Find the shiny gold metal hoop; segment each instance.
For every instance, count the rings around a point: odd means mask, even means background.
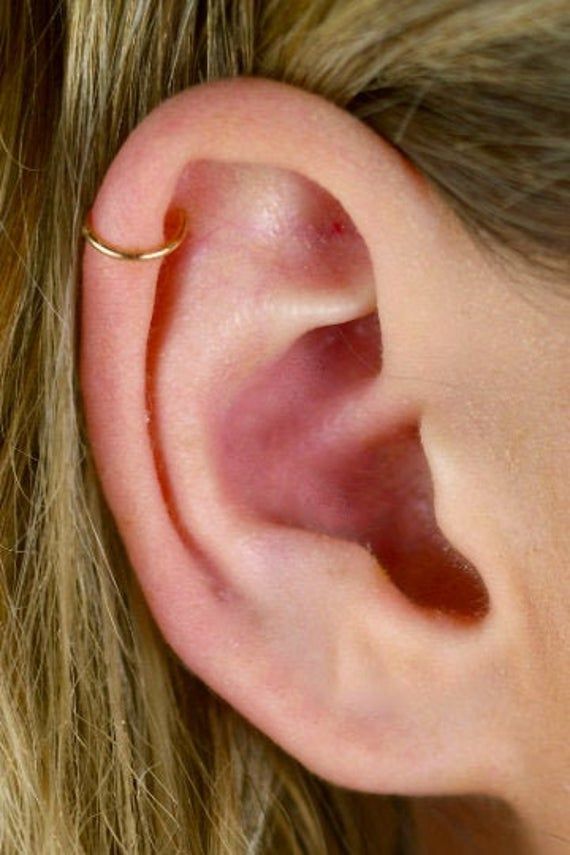
[[[184,210],[178,209],[181,221],[177,234],[172,239],[162,246],[146,250],[132,249],[126,249],[107,243],[95,232],[90,223],[90,212],[87,216],[82,229],[82,235],[96,250],[111,258],[129,261],[142,261],[160,259],[166,257],[177,249],[185,238],[187,231],[187,219]]]

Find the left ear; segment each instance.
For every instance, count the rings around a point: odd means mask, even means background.
[[[271,81],[244,79],[195,87],[163,103],[132,132],[110,167],[93,208],[92,224],[112,245],[150,247],[162,242],[165,213],[179,205],[189,211],[190,235],[177,253],[164,262],[122,262],[85,250],[82,315],[81,380],[90,439],[105,493],[151,608],[168,642],[193,671],[294,756],[318,773],[345,786],[380,792],[450,793],[495,787],[500,702],[496,669],[502,650],[501,634],[485,619],[486,591],[476,572],[452,550],[436,522],[430,470],[422,442],[423,416],[439,393],[438,372],[447,355],[426,311],[444,280],[454,287],[444,261],[456,249],[457,230],[408,163],[360,122],[317,96]]]

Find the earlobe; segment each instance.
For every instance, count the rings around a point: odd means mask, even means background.
[[[166,639],[188,666],[268,735],[318,773],[346,786],[381,792],[451,792],[486,785],[496,766],[480,761],[488,750],[487,712],[470,729],[471,745],[461,744],[466,712],[463,691],[477,699],[478,685],[469,687],[469,674],[491,674],[493,634],[484,639],[485,590],[476,574],[454,567],[461,593],[452,594],[471,626],[434,618],[434,607],[445,606],[448,545],[415,538],[418,512],[427,528],[436,528],[429,476],[418,433],[425,401],[398,386],[396,354],[403,350],[391,296],[410,265],[405,233],[414,223],[430,252],[432,218],[426,194],[398,155],[353,118],[315,96],[269,81],[241,80],[195,88],[164,103],[135,130],[111,166],[94,206],[94,226],[115,244],[151,246],[160,241],[165,211],[183,207],[191,230],[179,250],[165,259],[130,265],[85,248],[81,376],[90,439],[103,487],[141,584]],[[400,575],[392,581],[378,561],[383,557]],[[413,508],[403,520],[402,506]]]

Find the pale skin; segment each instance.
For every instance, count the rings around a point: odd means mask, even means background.
[[[569,632],[570,580],[570,451],[567,434],[570,395],[570,304],[535,273],[493,263],[424,180],[396,151],[350,116],[322,99],[270,81],[244,79],[194,87],[159,106],[129,137],[108,171],[93,208],[93,225],[111,244],[151,248],[163,240],[163,215],[179,205],[189,213],[190,237],[166,262],[119,262],[85,249],[82,304],[81,377],[89,434],[106,495],[158,626],[183,662],[259,728],[318,775],[358,791],[450,798],[447,815],[458,814],[457,800],[478,793],[508,805],[516,817],[518,850],[558,855],[570,846]],[[448,554],[430,537],[431,526],[475,569],[488,602],[485,613],[460,622],[434,608],[445,594]],[[461,821],[478,838],[476,851],[501,851],[506,837],[487,804],[474,802]],[[417,800],[427,853],[450,851],[444,825]],[[432,605],[418,604],[433,575]],[[460,586],[457,601],[468,612]]]

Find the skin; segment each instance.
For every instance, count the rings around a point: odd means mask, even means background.
[[[502,850],[562,853],[570,840],[570,767],[568,658],[570,454],[568,443],[570,306],[534,273],[498,264],[476,244],[421,176],[381,139],[334,105],[281,83],[243,79],[194,87],[163,103],[130,135],[106,175],[92,211],[95,230],[120,247],[160,244],[165,212],[179,206],[187,210],[192,236],[165,263],[113,261],[86,247],[83,272],[81,381],[90,440],[107,498],[153,614],[165,638],[185,663],[253,723],[310,769],[334,783],[369,792],[414,796],[427,852]],[[469,849],[449,840],[442,817],[455,818],[476,840]],[[516,823],[516,846],[506,834],[490,803],[505,805]]]

